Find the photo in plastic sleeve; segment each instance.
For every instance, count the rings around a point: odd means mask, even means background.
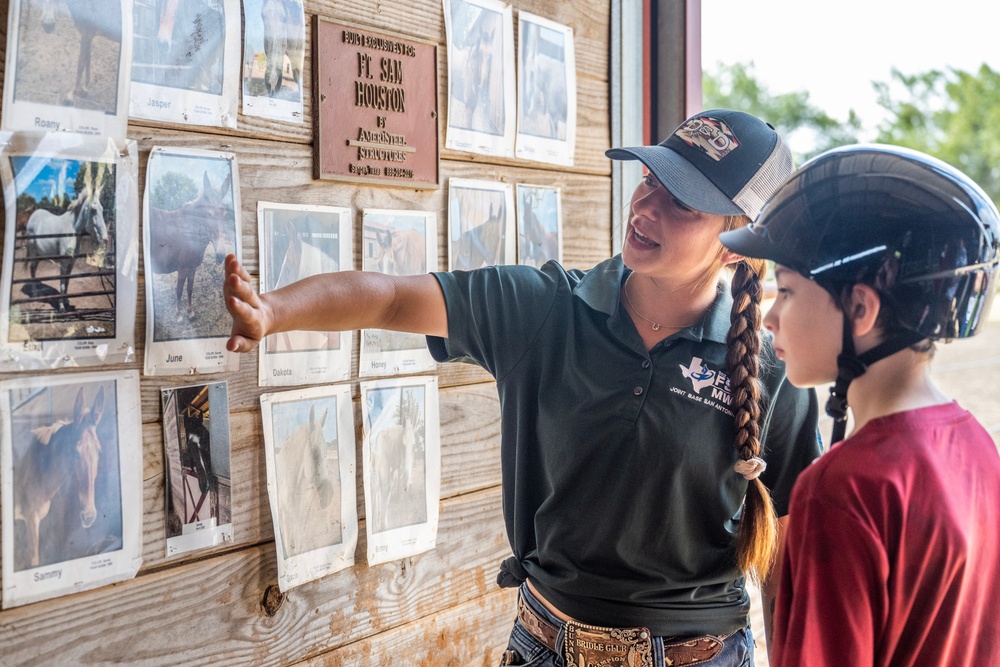
[[[61,131],[125,138],[128,116],[128,100],[132,47],[132,2],[128,0],[10,0],[2,125],[5,130],[42,132]]]
[[[353,269],[352,216],[349,208],[258,202],[258,236],[261,249],[260,292],[272,291],[314,275]],[[334,332],[290,331],[267,336],[262,342],[258,366],[258,386],[286,386],[346,380],[350,377],[352,331]]]
[[[229,252],[241,257],[241,239],[238,226],[240,207],[237,164],[232,154],[191,149],[179,150],[154,147],[149,156],[143,205],[143,228],[146,305],[146,343],[144,373],[148,375],[167,375],[237,371],[240,357],[225,350],[231,328],[231,319],[226,308],[221,287],[224,281],[224,258]]]
[[[562,222],[560,188],[521,184],[516,184],[517,218],[517,240],[518,264],[537,267],[541,267],[546,261],[553,260],[562,263]]]
[[[362,252],[363,270],[379,272],[395,276],[421,275],[438,269],[436,214],[432,212],[376,209],[364,209],[363,214],[362,237]],[[394,375],[432,370],[437,366],[427,349],[424,335],[375,329],[361,330],[359,376],[364,377]]]
[[[133,360],[138,262],[137,148],[135,142],[117,143],[109,138],[63,133],[33,134],[0,134],[0,174],[5,192],[6,220],[4,241],[0,301],[0,371],[122,363]]]
[[[227,384],[222,382],[161,389],[166,497],[166,556],[171,556],[232,541],[233,537],[232,516],[229,413]]]
[[[241,8],[239,0],[148,0],[134,5],[134,40],[129,115],[136,118],[203,126],[236,127],[240,80]]]
[[[305,40],[305,17],[302,0],[243,0],[244,14],[244,50],[242,68],[243,114],[296,123],[303,123],[303,75]]]
[[[448,207],[449,223],[449,270],[472,270],[485,267],[516,263],[516,226],[513,189],[509,183],[452,178],[449,181],[449,203]]]
[[[511,5],[494,0],[443,0],[448,50],[448,112],[446,140],[446,148],[493,156],[514,157],[516,121],[515,112],[516,83],[512,9]]]
[[[368,565],[374,565],[425,552],[435,547],[438,522],[440,487],[440,431],[437,377],[411,377],[361,383],[362,414],[364,427],[363,452],[363,478],[366,514],[367,553]]]
[[[133,578],[141,565],[142,482],[142,450],[138,371],[128,371],[22,377],[0,383],[0,421],[3,425],[0,457],[2,461],[3,607],[8,608],[85,590]]]
[[[573,165],[576,128],[576,80],[573,29],[521,10],[518,14],[518,74],[517,83],[518,117],[516,145],[516,157],[567,166]]]
[[[355,454],[356,450],[352,399],[350,385],[333,385],[265,394],[261,396],[267,475],[267,488],[276,545],[279,589],[283,592],[353,565],[358,536]]]

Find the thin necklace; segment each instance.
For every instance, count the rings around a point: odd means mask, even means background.
[[[635,314],[643,320],[649,323],[653,331],[659,331],[665,327],[669,329],[683,329],[693,325],[692,324],[682,325],[662,325],[645,316],[636,309],[629,296],[628,289],[627,290],[628,283],[633,273],[630,273],[626,279],[623,289],[623,294],[628,305]]]

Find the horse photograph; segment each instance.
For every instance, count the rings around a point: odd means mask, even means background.
[[[353,565],[358,532],[355,459],[354,412],[350,385],[341,384],[320,386],[263,394],[260,399],[266,460],[267,490],[275,538],[279,588],[283,591]]]
[[[448,45],[448,147],[488,154],[513,156],[514,102],[515,92],[512,12],[510,6],[491,0],[448,0],[445,4]]]
[[[419,553],[434,546],[436,535],[440,486],[440,430],[436,377],[411,377],[361,383],[362,420],[364,425],[363,456],[363,475],[368,543],[368,560],[370,565]]]
[[[46,341],[76,339],[111,338],[116,337],[116,165],[112,163],[55,158],[37,158],[30,156],[13,156],[11,160],[16,196],[12,260],[4,272],[9,279],[8,341]]]
[[[576,122],[576,89],[575,56],[572,28],[526,12],[519,12],[519,23],[517,96],[518,102],[517,156],[557,164],[572,165]]]
[[[48,129],[74,129],[90,134],[110,133],[112,127],[118,129],[113,134],[124,135],[127,110],[125,96],[129,74],[131,50],[131,3],[118,0],[11,0],[15,34],[14,68],[8,72],[7,85],[13,89],[7,101],[16,105],[27,104],[15,122],[11,122],[12,109],[4,105],[5,129],[39,130],[36,121],[44,121]]]
[[[135,7],[132,81],[164,87],[220,95],[223,89],[223,74],[225,63],[226,24],[225,15],[226,8],[223,0],[155,0],[139,4]]]
[[[168,545],[168,555],[217,543],[222,538],[215,532],[231,523],[231,505],[230,454],[227,389],[225,383],[212,383],[165,389],[161,393],[163,417],[166,481],[166,534]],[[202,532],[206,534],[187,539],[191,535]]]
[[[449,184],[449,270],[472,270],[490,266],[515,263],[515,245],[514,216],[506,213],[513,210],[513,191],[509,184],[487,181],[479,181],[451,178]]]
[[[194,339],[228,337],[227,313],[220,287],[223,279],[225,255],[236,249],[236,219],[232,162],[222,158],[194,157],[165,153],[154,153],[150,156],[147,179],[146,215],[144,225],[147,261],[147,288],[152,294],[153,338],[155,342]]]
[[[115,382],[108,381],[37,388],[21,397],[9,392],[6,398],[12,402],[11,419],[13,454],[14,572],[45,566],[122,549],[122,512],[116,407]]]
[[[303,121],[303,77],[305,34],[305,18],[302,0],[244,0],[244,44],[242,88],[244,114],[298,122]]]
[[[362,268],[366,271],[373,271],[395,276],[418,275],[437,270],[436,244],[433,240],[436,236],[436,215],[430,212],[397,210],[365,209],[363,213],[362,234]],[[433,361],[427,353],[423,335],[372,329],[362,331],[361,361],[361,375],[384,375],[397,373],[404,367],[408,371],[433,369]],[[379,367],[379,362],[387,362]]]
[[[562,261],[561,250],[562,226],[559,189],[550,187],[516,184],[518,242],[518,264],[540,267],[549,260]]]

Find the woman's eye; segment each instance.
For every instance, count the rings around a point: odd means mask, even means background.
[[[659,184],[656,180],[652,175],[647,173],[643,179],[644,183],[649,187],[654,188]]]

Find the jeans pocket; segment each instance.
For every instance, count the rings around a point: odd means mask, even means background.
[[[509,640],[507,650],[512,661],[506,664],[521,667],[557,667],[557,660],[558,656],[529,633],[519,621],[515,621]]]

